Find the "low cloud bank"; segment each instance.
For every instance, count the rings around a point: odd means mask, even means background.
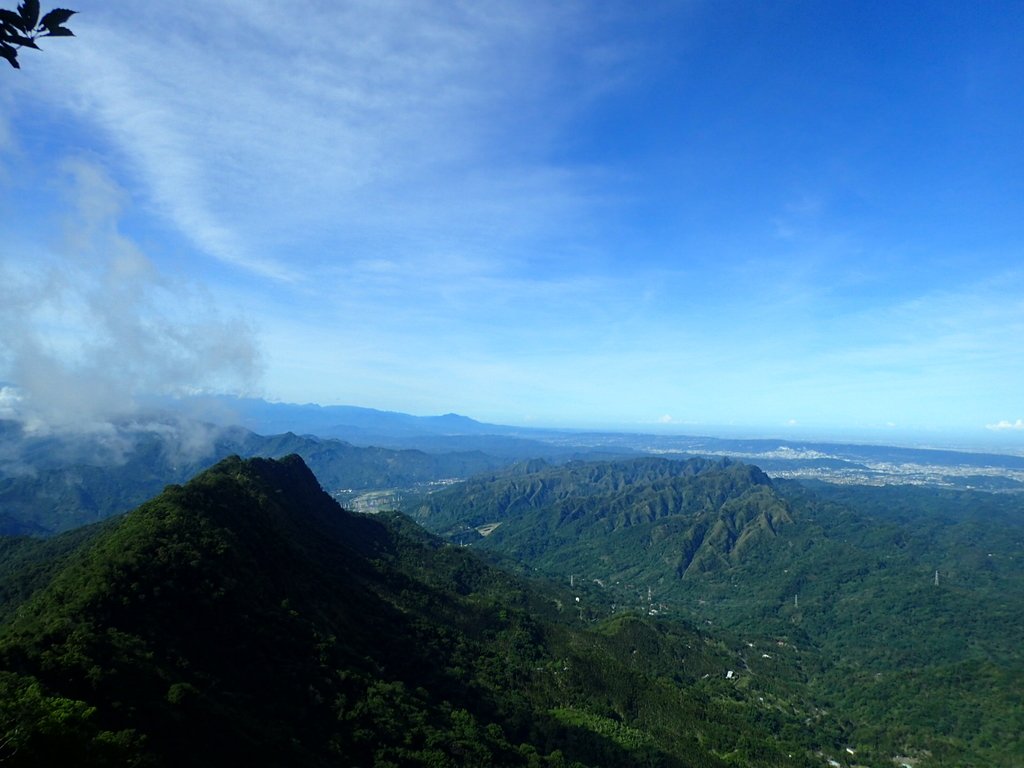
[[[41,438],[53,435],[89,435],[97,451],[114,460],[132,447],[143,432],[163,437],[173,449],[198,456],[212,444],[212,430],[179,416],[154,416],[145,404],[155,398],[177,398],[205,391],[243,391],[252,387],[261,366],[254,331],[240,318],[223,315],[197,283],[164,275],[144,252],[119,229],[122,193],[100,168],[84,162],[68,163],[70,213],[64,225],[64,235],[56,242],[40,242],[34,253],[12,248],[0,255],[0,382],[0,420],[16,423],[23,438]],[[12,466],[15,457],[0,457]]]

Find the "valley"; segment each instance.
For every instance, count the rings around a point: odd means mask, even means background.
[[[848,721],[850,740],[864,764],[885,764],[886,754],[931,754],[921,765],[1001,764],[1020,757],[1016,741],[1005,739],[1024,725],[1024,710],[1015,696],[1024,676],[1015,628],[1024,625],[1024,514],[1019,496],[901,485],[871,487],[776,479],[737,461],[633,459],[616,462],[521,466],[441,491],[406,506],[406,511],[429,529],[521,567],[581,586],[580,606],[596,601],[608,610],[678,620],[735,638],[736,680],[767,678],[780,658],[799,659],[806,689]],[[479,533],[485,525],[494,529],[484,538]]]

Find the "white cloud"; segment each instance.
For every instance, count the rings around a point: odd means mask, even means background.
[[[16,392],[4,389],[0,409],[37,432],[57,427],[104,431],[109,420],[134,414],[140,395],[181,395],[199,388],[247,387],[259,370],[259,356],[251,330],[240,319],[221,316],[196,284],[167,278],[118,227],[121,192],[94,164],[75,162],[67,165],[75,214],[68,217],[63,244],[51,250],[37,246],[30,260],[23,254],[0,254],[0,375],[18,387]]]
[[[0,419],[11,419],[15,418],[21,398],[16,388],[9,385],[0,386]]]
[[[1024,419],[1018,419],[1014,422],[1004,420],[991,424],[986,424],[986,429],[997,431],[1015,430],[1020,431],[1024,431]]]

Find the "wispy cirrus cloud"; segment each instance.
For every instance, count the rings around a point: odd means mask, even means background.
[[[53,50],[47,76],[78,90],[71,109],[88,124],[98,128],[118,150],[156,209],[203,252],[264,277],[293,281],[328,262],[346,261],[347,254],[371,249],[403,259],[443,245],[487,243],[490,251],[512,248],[563,223],[585,204],[590,178],[549,160],[551,140],[596,83],[612,80],[617,60],[613,45],[593,46],[591,15],[584,5],[528,3],[425,4],[411,1],[330,3],[313,0],[288,5],[262,0],[251,2],[158,4],[143,8],[115,2],[82,15],[74,51]],[[602,67],[610,77],[592,77]]]

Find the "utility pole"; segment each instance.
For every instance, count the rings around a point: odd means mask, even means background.
[[[794,608],[797,609],[798,609],[798,594],[796,595],[794,595]]]
[[[939,586],[939,572],[940,571],[936,570],[934,576],[934,584],[935,586]]]

